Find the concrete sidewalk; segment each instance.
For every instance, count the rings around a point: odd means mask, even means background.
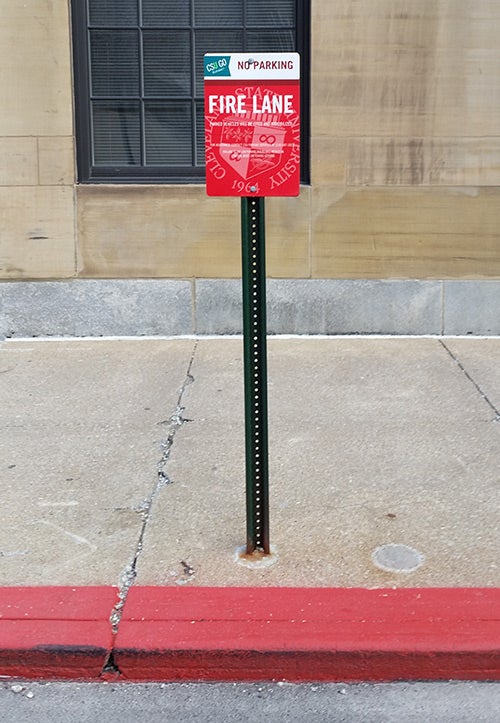
[[[245,541],[243,372],[241,339],[8,340],[0,343],[0,466],[4,495],[0,519],[0,582],[4,603],[15,589],[36,586],[34,591],[56,586],[115,588],[111,614],[115,637],[127,609],[127,595],[149,587],[195,590],[229,588],[500,588],[499,470],[500,420],[500,338],[270,338],[269,343],[271,541],[276,549],[275,565],[251,570],[236,562],[236,551]],[[489,609],[498,621],[498,610],[486,590]]]

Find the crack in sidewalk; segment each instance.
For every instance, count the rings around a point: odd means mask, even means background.
[[[190,421],[183,416],[184,407],[182,403],[187,387],[195,381],[191,373],[197,348],[197,342],[195,342],[188,365],[184,381],[180,389],[175,409],[167,421],[169,427],[167,436],[160,443],[162,453],[157,465],[157,481],[149,496],[135,509],[142,514],[142,524],[135,551],[131,560],[121,573],[119,583],[118,600],[110,613],[110,621],[114,638],[116,638],[129,590],[133,585],[137,575],[137,567],[138,559],[142,551],[146,532],[155,500],[163,488],[172,483],[167,471],[167,467],[174,442],[177,433],[186,422]],[[112,670],[119,672],[114,664],[112,651],[104,667],[103,672],[108,672]]]
[[[488,405],[493,412],[495,416],[493,421],[500,421],[500,412],[494,404],[467,370],[458,358],[449,348],[441,338],[438,341],[457,365],[466,377],[472,384],[476,390]]]

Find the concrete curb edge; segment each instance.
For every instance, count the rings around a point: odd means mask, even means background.
[[[128,594],[117,636],[113,636],[109,616],[118,596],[116,587],[0,587],[0,677],[7,678],[138,681],[261,681],[386,682],[398,680],[500,680],[500,588],[424,588],[418,589],[288,588],[133,587]]]

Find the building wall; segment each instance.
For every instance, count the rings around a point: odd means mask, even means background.
[[[2,101],[0,107],[0,278],[62,278],[75,276],[75,259],[73,125],[68,10],[66,0],[14,0],[2,3],[0,29],[0,85]]]
[[[499,279],[500,271],[500,4],[497,0],[312,0],[311,186],[302,188],[300,197],[267,200],[268,275],[284,279]],[[14,0],[4,4],[0,29],[0,221],[0,279],[196,278],[221,279],[240,276],[238,199],[206,198],[204,186],[75,186],[70,30],[68,0]]]
[[[498,276],[500,272],[499,198],[500,170],[500,48],[497,38],[500,27],[500,4],[494,0],[313,0],[313,169],[311,258],[313,276],[361,278],[470,278]]]

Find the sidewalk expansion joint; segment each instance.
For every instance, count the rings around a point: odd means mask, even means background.
[[[167,471],[167,466],[170,458],[171,450],[178,432],[189,420],[183,416],[184,409],[183,400],[187,387],[195,381],[191,373],[198,342],[195,342],[188,365],[184,381],[180,389],[175,409],[166,422],[168,426],[167,436],[159,443],[162,453],[157,465],[157,477],[155,485],[148,497],[135,509],[142,514],[142,523],[135,551],[131,560],[126,566],[120,575],[118,595],[118,600],[111,611],[110,620],[114,637],[116,638],[129,590],[134,584],[137,574],[137,564],[144,545],[144,541],[154,502],[162,489],[172,483]],[[112,653],[110,658],[112,662]]]
[[[439,342],[456,364],[465,376],[472,384],[476,390],[488,405],[495,415],[493,421],[500,421],[500,412],[497,408],[467,370],[455,354],[447,346],[441,338]]]

